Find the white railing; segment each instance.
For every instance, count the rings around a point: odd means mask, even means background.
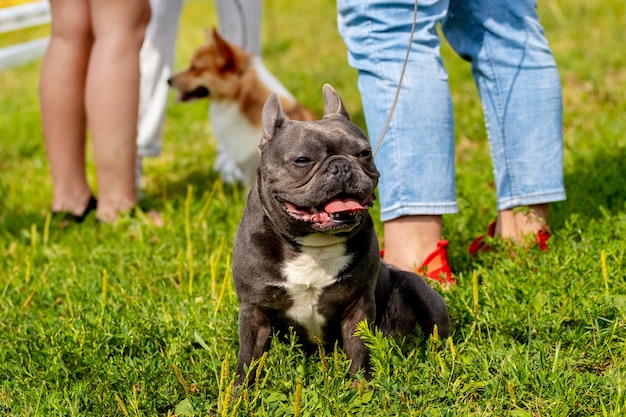
[[[0,8],[0,34],[37,26],[50,23],[50,7],[48,1],[34,1],[28,3],[4,8]],[[23,64],[38,58],[43,55],[49,42],[49,37],[45,37],[1,48],[0,49],[0,70]]]

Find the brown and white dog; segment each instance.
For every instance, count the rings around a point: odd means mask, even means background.
[[[206,32],[207,43],[195,51],[189,68],[174,75],[168,80],[168,84],[180,91],[179,100],[186,101],[206,97],[211,99],[209,114],[215,139],[218,145],[218,154],[214,167],[221,175],[224,182],[250,185],[254,179],[259,158],[258,145],[262,132],[261,116],[264,103],[272,92],[278,94],[285,113],[290,119],[308,121],[318,119],[313,113],[298,103],[294,97],[265,67],[260,58],[246,52],[241,48],[226,41],[214,29]]]

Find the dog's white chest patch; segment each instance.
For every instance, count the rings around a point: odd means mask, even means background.
[[[304,246],[301,253],[293,259],[285,263],[282,269],[283,274],[286,279],[284,287],[294,301],[293,306],[288,310],[287,315],[300,324],[306,329],[309,339],[313,342],[315,337],[323,340],[322,329],[325,323],[325,319],[318,311],[319,297],[325,288],[335,283],[340,272],[346,268],[351,260],[351,255],[346,254],[346,249],[344,243],[338,243],[333,245],[316,247]]]

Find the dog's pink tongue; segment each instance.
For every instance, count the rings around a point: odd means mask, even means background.
[[[324,210],[329,213],[337,213],[353,211],[360,210],[366,210],[360,202],[355,199],[351,199],[338,199],[332,200],[325,204]]]

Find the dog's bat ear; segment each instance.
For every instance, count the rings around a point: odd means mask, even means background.
[[[262,121],[263,133],[259,145],[260,151],[275,135],[278,130],[288,119],[283,110],[279,97],[276,93],[272,93],[266,101],[263,108],[262,115]]]
[[[334,89],[330,84],[324,84],[323,88],[324,106],[324,119],[338,117],[350,120],[350,117],[346,109],[342,100]]]

